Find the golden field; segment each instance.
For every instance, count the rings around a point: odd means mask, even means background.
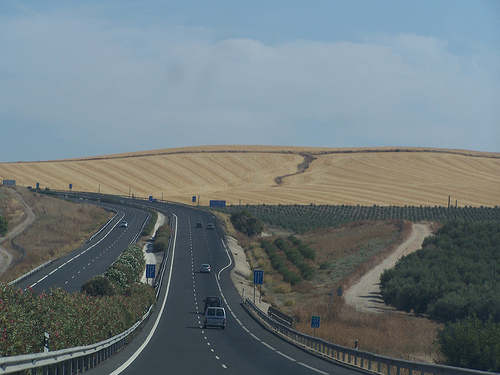
[[[143,197],[154,196],[155,198],[191,204],[192,196],[198,196],[200,205],[207,205],[210,199],[226,200],[228,204],[284,204],[409,205],[447,206],[449,195],[452,203],[461,206],[496,206],[500,204],[500,153],[486,153],[458,150],[411,148],[320,148],[261,146],[200,146],[149,151],[76,159],[32,162],[0,163],[0,178],[16,180],[17,185],[46,187],[67,190],[71,183],[74,190]]]

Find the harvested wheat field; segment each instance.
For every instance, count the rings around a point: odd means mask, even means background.
[[[483,153],[471,151],[415,148],[371,148],[363,149],[309,148],[266,146],[203,146],[168,149],[77,159],[33,162],[0,163],[0,178],[13,179],[21,186],[35,186],[38,182],[41,188],[62,189],[66,191],[71,183],[74,190],[142,197],[154,196],[155,198],[191,204],[192,196],[198,196],[200,205],[207,205],[210,199],[226,200],[227,204],[284,204],[411,205],[447,206],[449,195],[452,203],[461,206],[496,206],[500,204],[500,153]]]

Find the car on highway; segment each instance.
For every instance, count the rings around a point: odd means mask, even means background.
[[[205,313],[208,307],[221,307],[222,303],[222,301],[220,297],[218,296],[208,296],[204,301],[204,313]]]
[[[224,307],[208,307],[205,313],[203,324],[203,329],[210,326],[215,327],[220,327],[221,329],[225,329],[226,323],[226,313]]]
[[[207,229],[212,230],[214,229],[214,224],[212,223],[208,223],[207,225]]]
[[[123,221],[120,223],[120,227],[128,228],[126,227],[128,227],[128,223],[127,221]]]
[[[197,222],[196,227],[197,228],[203,228],[203,224],[201,222]]]
[[[211,271],[211,266],[208,264],[202,264],[199,269],[200,273],[210,273]]]

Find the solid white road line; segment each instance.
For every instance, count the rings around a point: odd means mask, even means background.
[[[166,303],[170,287],[172,276],[173,266],[173,262],[175,254],[176,243],[177,235],[177,217],[175,214],[171,214],[176,218],[175,235],[172,250],[171,258],[170,263],[170,268],[167,286],[165,296],[162,305],[161,309],[155,322],[149,334],[144,342],[134,354],[123,364],[117,369],[110,374],[112,375],[118,375],[128,367],[140,354],[149,343],[157,328],[165,308]]]

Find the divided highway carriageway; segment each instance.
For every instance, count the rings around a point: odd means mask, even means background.
[[[141,204],[171,217],[173,225],[172,245],[169,254],[157,305],[141,332],[123,349],[107,361],[86,373],[91,374],[322,374],[358,374],[362,372],[333,363],[310,354],[280,339],[260,326],[242,306],[242,299],[228,276],[234,262],[217,225],[215,230],[206,230],[206,223],[216,223],[214,216],[209,212],[190,207],[157,202],[141,202]],[[122,205],[113,205],[95,202],[95,204],[105,205],[118,213],[111,222],[88,244],[67,257],[58,261],[19,284],[21,288],[29,286],[38,291],[57,285],[71,292],[78,290],[83,283],[94,275],[101,274],[136,237],[149,214],[139,208]],[[203,298],[213,295],[220,295],[227,312],[227,324],[225,330],[217,328],[202,328]],[[212,273],[199,273],[199,265],[208,262],[212,267]],[[119,222],[125,219],[130,225],[126,228],[121,228]],[[203,228],[196,228],[196,222],[203,222]]]

